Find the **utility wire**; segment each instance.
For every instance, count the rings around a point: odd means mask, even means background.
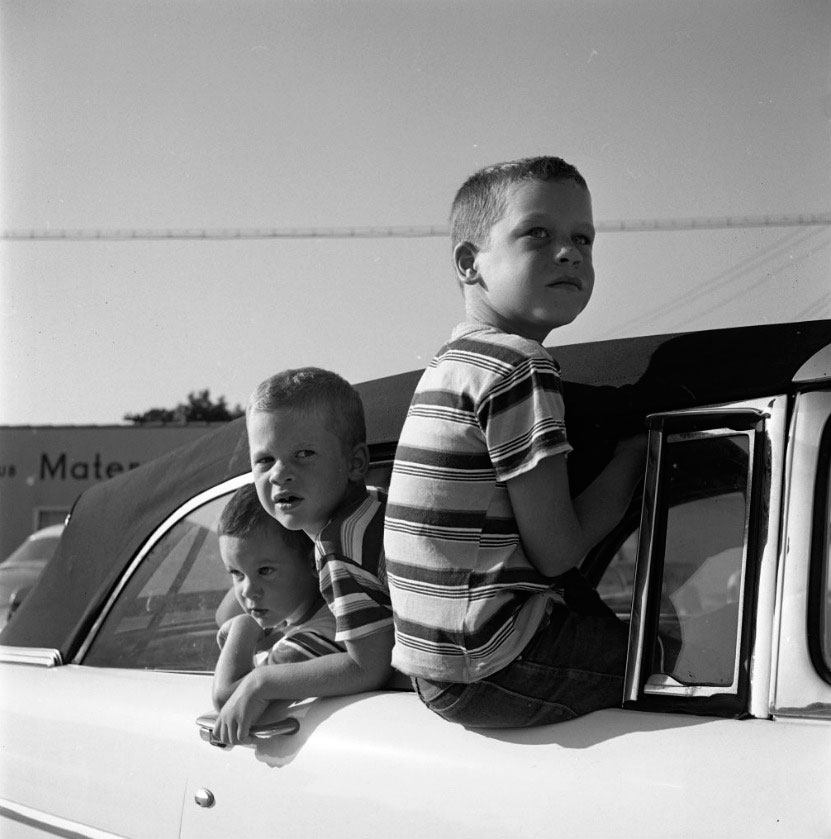
[[[449,234],[446,226],[391,226],[387,227],[314,227],[292,228],[211,228],[177,229],[21,229],[0,231],[0,240],[13,241],[119,241],[214,240],[223,241],[277,239],[364,239],[444,237]],[[743,228],[831,226],[831,212],[823,213],[787,215],[735,216],[664,219],[641,219],[599,222],[595,225],[598,232],[637,232]]]

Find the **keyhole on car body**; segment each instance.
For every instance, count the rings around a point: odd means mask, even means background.
[[[194,800],[199,807],[209,808],[213,806],[215,802],[215,798],[213,794],[209,789],[201,788],[194,794]]]

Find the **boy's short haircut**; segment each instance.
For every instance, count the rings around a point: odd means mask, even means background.
[[[558,157],[541,156],[500,163],[479,170],[466,180],[456,193],[450,215],[450,229],[453,247],[462,242],[467,241],[479,247],[486,247],[491,227],[501,219],[506,210],[506,196],[509,187],[517,182],[531,180],[572,180],[588,190],[587,182],[575,167]]]
[[[366,425],[363,405],[360,395],[352,385],[336,373],[315,367],[284,370],[272,376],[261,383],[250,397],[246,411],[246,418],[255,412],[270,413],[283,408],[311,411],[321,417],[327,426],[341,441],[345,450],[350,450],[356,445],[366,442]]]
[[[302,530],[292,531],[284,527],[265,510],[257,495],[256,486],[252,483],[242,487],[233,494],[219,516],[217,527],[217,537],[227,536],[239,538],[246,538],[261,530],[273,531],[288,549],[312,555],[312,542]]]

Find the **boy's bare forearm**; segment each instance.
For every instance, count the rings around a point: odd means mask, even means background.
[[[644,450],[636,446],[618,449],[610,463],[588,488],[574,500],[575,512],[580,522],[587,548],[596,544],[610,532],[621,521],[632,499],[635,489],[643,476],[645,457]]]
[[[353,644],[347,642],[347,652],[336,653],[305,661],[260,666],[251,671],[242,681],[245,690],[250,690],[258,699],[270,701],[298,699],[313,696],[330,696],[357,693],[381,688],[391,673],[390,661],[392,642],[392,630],[385,630],[359,641],[360,651],[356,654]]]
[[[220,653],[215,672],[212,687],[213,703],[217,710],[221,709],[245,677],[253,668],[253,660],[259,638],[263,634],[260,628],[249,616],[240,616],[234,619],[227,639]]]
[[[609,533],[624,515],[643,470],[644,450],[643,445],[620,445],[613,459],[597,479],[575,500],[570,497],[565,457],[560,455],[544,459],[532,470],[509,481],[507,485],[523,545],[529,560],[545,576],[556,577],[574,567],[591,547]]]

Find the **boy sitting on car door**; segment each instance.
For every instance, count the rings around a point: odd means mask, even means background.
[[[265,511],[288,530],[304,532],[313,542],[319,589],[335,620],[334,640],[344,651],[310,659],[254,668],[242,678],[221,709],[214,730],[214,737],[229,745],[252,742],[249,731],[272,701],[356,693],[384,687],[392,672],[390,663],[393,635],[389,592],[379,576],[383,574],[383,524],[386,496],[381,490],[366,487],[365,478],[369,463],[363,406],[358,392],[336,373],[310,367],[280,372],[261,383],[249,400],[245,418],[256,493]]]
[[[621,703],[628,630],[587,586],[575,565],[622,518],[644,469],[645,437],[620,441],[607,468],[576,499],[571,498],[565,460],[570,447],[566,434],[559,368],[541,345],[551,329],[572,322],[588,303],[594,286],[592,246],[595,235],[589,189],[577,169],[558,158],[544,157],[502,163],[477,172],[458,190],[450,216],[454,267],[464,296],[466,318],[430,364],[416,388],[399,442],[390,486],[385,539],[388,579],[395,619],[394,667],[410,675],[423,702],[443,718],[473,727],[512,727],[556,722]]]

